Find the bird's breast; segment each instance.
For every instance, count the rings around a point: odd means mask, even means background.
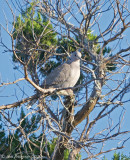
[[[71,66],[71,70],[69,79],[71,79],[70,84],[71,87],[73,87],[77,82],[80,76],[80,63],[75,63],[73,62]]]

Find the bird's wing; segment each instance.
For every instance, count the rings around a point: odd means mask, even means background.
[[[70,73],[70,69],[71,69],[69,64],[65,63],[61,65],[53,70],[46,78],[43,83],[43,87],[44,85],[47,89],[49,86],[53,87],[57,86],[61,86],[66,80],[67,82],[68,77],[69,79]]]

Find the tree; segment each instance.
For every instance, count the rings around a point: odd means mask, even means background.
[[[121,160],[119,159],[124,160],[129,160],[130,158],[130,156],[127,156],[123,154],[117,153],[115,151],[113,158],[113,160]]]
[[[29,120],[26,116],[23,109],[21,109],[20,117],[17,121],[21,123],[21,127],[24,129],[25,133],[25,134],[29,134],[29,132],[33,132],[33,134],[31,134],[30,133],[28,141],[25,142],[24,141],[24,145],[21,145],[21,144],[23,140],[21,137],[22,135],[20,129],[16,129],[14,133],[9,133],[9,135],[6,135],[3,123],[0,124],[0,129],[3,130],[0,135],[0,157],[3,158],[7,159],[12,160],[15,158],[17,159],[21,157],[22,157],[22,159],[26,160],[29,158],[38,158],[40,154],[41,154],[42,154],[42,158],[45,159],[47,152],[46,154],[46,149],[48,150],[48,154],[51,156],[52,152],[53,153],[56,143],[57,138],[53,139],[46,143],[46,139],[44,139],[44,135],[42,134],[36,135],[35,132],[38,128],[39,126],[37,125],[40,120],[41,115],[34,115],[32,116],[30,122]],[[67,160],[69,155],[69,150],[66,150],[64,155],[64,159]],[[41,143],[43,148],[42,153],[40,153],[39,147],[40,149]],[[30,144],[31,142],[32,152],[30,152],[30,146],[28,143],[29,140]],[[79,155],[77,155],[77,158],[81,156]],[[0,121],[1,122],[2,122],[1,118]]]
[[[127,156],[123,154],[117,153],[115,152],[113,156],[112,160],[129,160],[130,158],[130,156]],[[103,159],[103,160],[107,160],[105,157],[105,155]]]
[[[40,72],[39,70],[40,74],[42,70],[41,67],[44,63],[46,59],[47,56],[48,58],[48,53],[43,50],[45,50],[49,49],[49,50],[53,49],[53,46],[55,46],[57,42],[56,37],[56,33],[51,30],[53,29],[52,25],[49,20],[45,15],[42,15],[38,10],[37,12],[32,8],[36,5],[35,2],[32,2],[28,8],[21,12],[23,13],[17,17],[15,22],[14,23],[13,37],[16,44],[15,48],[16,50],[16,54],[17,56],[22,62],[27,63],[28,66],[27,71],[28,69],[30,75],[34,82],[38,84],[39,80],[39,78],[37,74],[37,69],[38,71],[40,67]],[[13,57],[13,61],[15,62],[19,62],[19,61],[14,54]],[[42,49],[42,53],[41,51],[38,51]],[[32,48],[32,50],[29,49]]]
[[[86,153],[86,159],[91,159],[113,150],[122,149],[124,145],[129,139],[129,131],[123,129],[121,125],[124,118],[125,110],[125,104],[129,103],[128,94],[130,85],[128,77],[129,71],[129,62],[128,60],[130,47],[126,43],[123,45],[125,39],[123,35],[126,33],[130,24],[128,19],[129,15],[127,1],[106,1],[98,0],[77,2],[77,1],[62,1],[57,0],[51,1],[44,1],[38,0],[31,2],[24,0],[13,5],[18,5],[21,15],[16,18],[10,3],[6,1],[14,18],[11,31],[1,23],[1,27],[7,32],[11,38],[12,44],[13,61],[20,65],[23,74],[23,78],[18,79],[13,82],[6,83],[2,83],[1,87],[12,84],[18,84],[22,81],[27,81],[34,90],[34,95],[27,96],[23,91],[24,98],[11,104],[5,104],[0,106],[2,119],[10,124],[11,128],[19,131],[18,137],[22,136],[24,146],[27,141],[29,147],[28,151],[23,146],[23,152],[27,151],[28,154],[33,154],[38,136],[32,136],[33,142],[29,139],[30,135],[41,133],[45,140],[41,139],[38,147],[40,156],[43,157],[42,152],[45,148],[45,155],[46,159],[64,159],[66,154],[68,159],[76,159],[76,156],[84,149]],[[74,96],[63,96],[59,95],[54,99],[57,89],[43,89],[40,86],[45,76],[55,67],[64,61],[69,53],[76,50],[78,48],[82,49],[82,57],[83,61],[81,66],[82,74],[81,80],[76,87],[71,88],[75,94]],[[14,114],[13,109],[21,106],[27,113],[24,119],[22,116],[16,125],[10,117]],[[105,149],[105,146],[112,140],[121,136],[128,135],[119,145]],[[40,116],[37,122],[39,127],[32,130],[33,124],[28,122],[26,118],[31,119],[32,115]],[[47,147],[50,140],[57,140],[52,151]],[[9,51],[8,45],[1,41],[1,45]],[[32,106],[27,106],[35,99],[38,101]],[[28,125],[27,129],[23,126],[23,122]],[[115,112],[120,114],[114,116]],[[103,24],[107,16],[107,21]],[[99,123],[103,123],[101,127]],[[62,88],[57,90],[63,90]]]

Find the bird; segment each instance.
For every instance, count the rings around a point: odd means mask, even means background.
[[[51,72],[44,80],[41,86],[42,88],[46,89],[53,88],[60,89],[65,88],[74,87],[78,80],[80,76],[80,65],[81,55],[80,51],[76,50],[76,51],[72,53],[68,60],[64,63],[57,67],[53,70]],[[61,90],[57,92],[57,94],[71,96],[73,96],[73,91],[71,89],[67,89],[65,90]],[[28,103],[27,107],[29,108],[38,100],[36,99],[35,99]]]
[[[72,53],[68,60],[64,63],[57,67],[53,70],[52,71],[44,80],[42,84],[42,88],[48,89],[51,88],[63,88],[74,87],[78,80],[80,76],[80,68],[81,52],[77,50],[76,51]]]

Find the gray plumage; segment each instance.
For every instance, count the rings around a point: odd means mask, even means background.
[[[75,51],[77,52],[72,53],[71,57],[69,58],[67,62],[61,65],[56,68],[47,76],[43,82],[42,87],[47,89],[48,88],[64,88],[73,87],[77,82],[80,76],[80,63],[81,53],[79,51]]]

